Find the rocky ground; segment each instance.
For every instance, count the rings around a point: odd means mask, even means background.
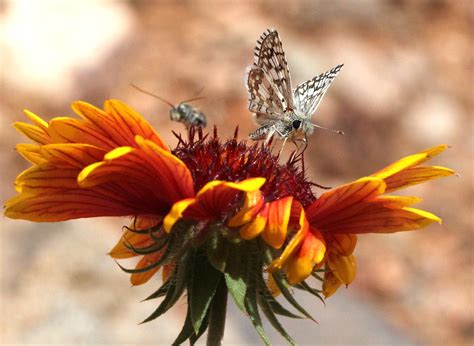
[[[357,250],[358,276],[354,284],[322,305],[310,299],[307,303],[319,318],[319,326],[299,321],[288,328],[301,343],[346,344],[437,344],[466,345],[474,343],[472,248],[473,167],[472,6],[468,0],[336,1],[253,2],[249,1],[89,1],[73,2],[47,0],[39,2],[17,0],[0,2],[0,141],[1,199],[14,195],[13,178],[28,165],[14,152],[14,145],[24,139],[11,128],[11,122],[24,119],[21,110],[25,107],[46,118],[70,114],[69,103],[79,98],[100,106],[105,98],[119,98],[131,104],[152,122],[169,143],[175,143],[170,131],[183,129],[168,120],[168,106],[130,87],[131,82],[175,103],[200,93],[207,98],[196,103],[223,137],[232,133],[237,123],[242,137],[256,128],[246,107],[245,69],[251,62],[256,39],[269,26],[280,31],[294,83],[300,83],[340,63],[346,64],[327,94],[314,119],[318,124],[346,131],[343,137],[317,131],[310,140],[307,158],[308,174],[320,184],[334,186],[373,172],[400,157],[444,142],[453,146],[434,163],[456,169],[461,175],[410,189],[408,193],[424,197],[422,207],[444,218],[443,225],[434,225],[422,231],[404,234],[360,236]],[[0,341],[7,343],[169,343],[178,330],[184,303],[167,317],[145,325],[137,325],[154,307],[148,303],[137,303],[155,288],[153,284],[131,289],[127,286],[128,279],[105,254],[119,237],[123,220],[74,221],[55,225],[16,222],[2,218],[0,236],[0,262],[1,306]],[[226,343],[258,343],[248,323],[234,311],[226,332]]]

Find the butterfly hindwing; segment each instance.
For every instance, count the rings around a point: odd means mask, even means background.
[[[313,78],[297,86],[294,92],[294,98],[296,107],[301,115],[302,115],[306,118],[310,118],[315,112],[325,93],[334,79],[343,67],[343,63],[332,69]]]

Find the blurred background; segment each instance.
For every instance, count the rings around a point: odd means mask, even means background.
[[[345,131],[345,137],[318,131],[311,137],[306,157],[310,177],[322,185],[335,186],[374,172],[401,157],[444,142],[452,147],[432,163],[453,168],[461,175],[409,189],[407,193],[424,197],[420,207],[441,216],[444,222],[418,232],[361,236],[357,247],[358,275],[354,284],[327,300],[326,307],[311,297],[300,297],[321,324],[304,321],[284,321],[290,334],[301,344],[437,344],[466,345],[474,343],[473,274],[473,165],[472,2],[440,0],[276,1],[101,1],[4,0],[0,2],[0,160],[2,201],[14,196],[14,177],[29,166],[14,150],[16,143],[27,141],[11,127],[13,121],[27,121],[21,110],[26,108],[46,119],[73,114],[68,105],[79,98],[101,107],[105,98],[121,98],[144,115],[172,146],[176,142],[170,130],[182,131],[182,124],[170,123],[167,105],[130,87],[131,82],[174,103],[195,96],[200,90],[205,99],[193,103],[207,115],[209,125],[215,124],[222,136],[230,135],[239,124],[241,139],[256,128],[247,109],[247,94],[244,81],[246,67],[251,64],[257,38],[268,27],[277,28],[282,39],[294,86],[340,63],[346,64],[328,92],[314,118],[315,123]],[[58,224],[37,224],[0,218],[1,343],[97,343],[170,344],[180,330],[185,311],[184,301],[167,316],[142,326],[137,324],[155,309],[156,302],[138,303],[159,286],[158,278],[141,287],[129,288],[128,278],[106,254],[119,238],[124,219],[77,220]],[[259,340],[248,321],[231,305],[224,344],[258,344]],[[276,344],[285,340],[271,333]]]

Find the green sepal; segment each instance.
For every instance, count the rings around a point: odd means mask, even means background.
[[[219,271],[224,273],[226,268],[227,259],[230,253],[230,244],[222,235],[216,232],[211,235],[206,245],[207,249],[207,256],[212,266]]]
[[[288,284],[286,280],[280,272],[274,272],[272,274],[275,281],[282,294],[291,305],[305,316],[313,321],[317,323],[317,321],[298,303],[295,299],[290,291],[289,291],[287,286]]]
[[[235,302],[240,310],[245,312],[245,308],[244,301],[246,293],[247,288],[246,281],[248,273],[247,268],[247,263],[246,258],[244,255],[245,252],[242,248],[245,246],[242,244],[237,244],[232,247],[232,256],[228,258],[226,268],[226,272],[224,276],[229,293],[233,298]]]
[[[305,291],[315,296],[325,305],[326,305],[324,300],[322,296],[321,295],[322,291],[311,287],[304,281],[299,284],[295,286],[293,286],[297,288]]]
[[[208,309],[207,313],[202,322],[201,325],[199,332],[196,334],[191,335],[190,339],[189,337],[190,345],[193,346],[196,342],[204,333],[208,328],[209,324],[209,311]]]
[[[192,272],[188,281],[188,303],[190,307],[190,313],[194,331],[197,334],[206,315],[219,283],[223,275],[210,264],[204,253],[198,252],[194,256],[194,260],[190,263]]]
[[[248,271],[247,279],[247,287],[246,294],[244,298],[244,302],[245,310],[249,316],[251,320],[257,333],[265,345],[270,345],[271,343],[263,327],[258,309],[257,298],[257,280],[258,272],[261,271],[262,263],[258,260],[258,256],[253,253],[249,253],[247,257],[247,266],[243,269]]]
[[[176,345],[180,345],[190,338],[194,333],[193,324],[192,326],[190,308],[189,302],[185,321],[181,330],[179,334],[172,344],[173,346]]]
[[[303,317],[295,314],[291,312],[288,310],[278,302],[268,289],[267,285],[264,283],[261,288],[262,299],[265,299],[270,306],[273,312],[276,314],[287,317],[292,318],[298,319],[302,319]]]
[[[261,309],[272,326],[292,345],[296,345],[295,341],[291,337],[286,331],[280,323],[277,318],[269,302],[266,298],[264,294],[260,294],[257,298],[258,299],[258,303]],[[262,282],[263,286],[267,286],[266,285],[262,277]]]
[[[170,277],[167,281],[163,283],[161,287],[156,291],[143,300],[142,301],[142,302],[145,301],[158,298],[163,296],[166,295],[167,292],[170,286],[171,279],[171,275]]]
[[[149,317],[145,319],[142,323],[148,322],[158,317],[170,309],[179,299],[183,293],[186,286],[186,277],[188,273],[188,264],[190,256],[186,255],[178,262],[177,262],[172,274],[168,280],[170,283],[164,299],[159,306]]]

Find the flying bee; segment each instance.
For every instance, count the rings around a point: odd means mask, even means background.
[[[178,105],[174,105],[170,102],[158,96],[140,88],[134,84],[130,84],[135,88],[140,91],[160,100],[170,106],[170,119],[173,121],[179,122],[184,124],[187,129],[191,126],[202,127],[206,127],[207,123],[205,115],[200,110],[187,103],[205,98],[203,97],[197,97],[182,101]]]
[[[249,110],[254,113],[256,121],[261,127],[248,136],[253,140],[265,140],[267,144],[275,134],[283,141],[282,149],[288,139],[294,142],[300,141],[307,145],[307,136],[311,134],[315,127],[343,134],[343,132],[322,127],[311,122],[311,117],[315,112],[328,88],[341,69],[343,64],[339,65],[324,73],[297,86],[296,90],[292,90],[290,74],[280,38],[277,31],[273,29],[267,29],[258,39],[254,54],[254,64],[248,68],[247,84],[249,95]]]

